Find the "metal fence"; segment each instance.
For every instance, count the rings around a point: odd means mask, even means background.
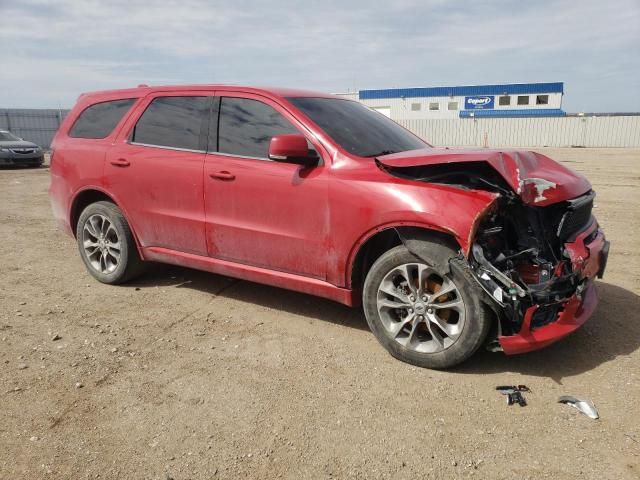
[[[55,109],[0,109],[0,129],[9,131],[25,140],[33,142],[44,148],[49,148],[52,138],[69,110]]]
[[[434,145],[443,146],[533,147],[640,147],[640,116],[572,116],[567,117],[497,118],[433,119],[407,120],[398,120],[399,123]]]
[[[640,147],[640,116],[589,116],[579,117],[566,117],[498,118],[432,119],[398,120],[399,123],[434,145],[442,146],[528,147]],[[8,130],[20,137],[38,144],[44,148],[48,148],[57,129],[69,110],[46,109],[0,109],[0,129]]]

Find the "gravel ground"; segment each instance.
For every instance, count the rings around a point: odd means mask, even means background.
[[[0,479],[75,478],[129,479],[358,478],[626,479],[640,477],[640,301],[639,223],[640,195],[640,151],[623,149],[545,149],[548,154],[587,174],[598,192],[596,213],[613,245],[606,278],[599,282],[601,303],[594,317],[575,335],[543,351],[516,357],[481,352],[455,371],[441,372],[415,368],[393,359],[375,342],[360,311],[309,296],[182,268],[154,265],[141,280],[116,288],[97,283],[85,271],[73,240],[55,229],[47,200],[48,170],[0,170],[0,406]],[[591,398],[600,411],[596,422],[555,401],[563,393]],[[495,385],[520,383],[531,386],[527,407],[507,406]]]

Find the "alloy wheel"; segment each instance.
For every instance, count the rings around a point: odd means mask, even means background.
[[[383,325],[390,336],[403,346],[421,353],[436,353],[447,349],[455,342],[462,332],[465,321],[465,305],[458,289],[452,280],[426,264],[416,263],[407,263],[396,267],[386,274],[379,286],[377,296],[377,310]]]
[[[106,274],[112,273],[117,267],[120,261],[121,253],[121,245],[118,233],[113,224],[106,216],[99,214],[94,214],[87,219],[83,227],[83,236],[82,241],[84,252],[92,267],[97,271]]]

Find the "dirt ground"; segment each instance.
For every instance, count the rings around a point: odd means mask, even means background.
[[[388,355],[369,332],[361,312],[314,297],[181,268],[155,265],[142,279],[120,288],[99,284],[86,273],[73,241],[55,228],[47,199],[48,169],[0,170],[0,479],[79,478],[123,479],[358,478],[626,479],[640,476],[640,150],[610,149],[540,149],[587,175],[598,192],[596,214],[613,245],[607,273],[599,285],[601,303],[594,317],[575,335],[543,351],[516,357],[482,351],[455,371],[430,371],[403,364]],[[508,406],[494,386],[520,383],[531,386],[528,407]],[[564,394],[588,397],[597,405],[601,418],[595,421],[555,401]]]

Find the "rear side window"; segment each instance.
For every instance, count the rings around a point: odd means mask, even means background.
[[[300,132],[283,116],[270,106],[256,100],[227,97],[221,99],[219,126],[219,152],[241,156],[268,159],[268,149],[271,138],[276,135],[298,133]]]
[[[204,150],[204,144],[203,139],[209,112],[209,98],[201,96],[157,97],[151,102],[138,121],[132,133],[131,141],[135,143],[157,146],[193,150]]]
[[[69,132],[70,137],[78,138],[99,139],[107,137],[113,130],[134,102],[136,99],[120,99],[95,104],[85,109],[76,120]]]

